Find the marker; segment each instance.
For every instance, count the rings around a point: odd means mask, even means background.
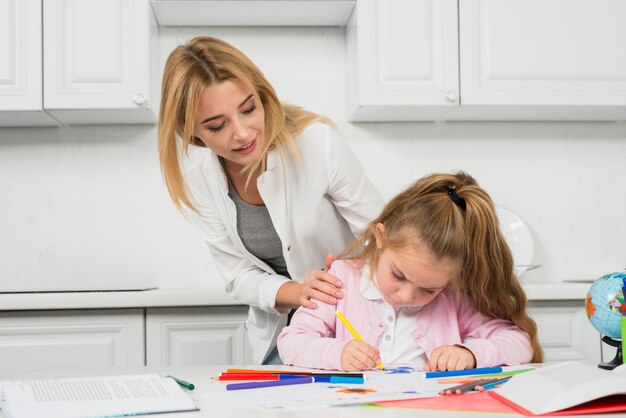
[[[182,387],[191,391],[195,389],[195,385],[186,381],[183,380],[170,375],[165,376],[168,377],[172,379],[179,385]]]
[[[503,372],[502,367],[492,367],[480,368],[461,370],[443,371],[423,372],[425,377],[425,378],[446,377],[459,376],[474,375],[478,375],[494,373],[498,373]]]
[[[345,317],[340,311],[336,311],[336,315],[356,340],[364,342],[362,338],[358,333],[352,326]],[[385,371],[387,370],[383,367],[382,363],[377,363],[377,367],[382,370]]]
[[[282,380],[270,381],[254,382],[250,382],[234,384],[226,384],[226,390],[234,390],[251,389],[258,388],[300,384],[313,383],[315,378],[311,377],[300,377],[302,378],[297,378]]]
[[[363,384],[365,379],[361,378],[349,377],[335,376],[331,376],[330,379],[330,383],[335,384]],[[316,377],[315,379],[317,381],[318,381]]]

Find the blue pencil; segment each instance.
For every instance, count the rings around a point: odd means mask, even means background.
[[[476,375],[484,374],[497,373],[502,372],[502,367],[487,367],[485,368],[479,368],[463,370],[443,371],[424,372],[425,378],[451,377],[455,376]]]
[[[498,379],[498,380],[482,385],[477,385],[479,391],[484,391],[493,389],[498,386],[510,380],[510,376],[506,378]]]

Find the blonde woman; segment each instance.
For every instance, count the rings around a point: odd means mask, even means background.
[[[280,363],[276,350],[276,338],[296,307],[304,306],[315,309],[316,305],[311,298],[333,305],[343,296],[340,280],[319,268],[332,262],[328,255],[340,252],[351,243],[363,227],[381,211],[384,202],[353,154],[336,135],[331,121],[298,107],[281,103],[271,85],[254,63],[235,47],[217,38],[201,36],[177,47],[169,56],[164,71],[158,133],[161,169],[172,200],[200,232],[225,283],[225,290],[237,300],[250,306],[247,328],[255,362],[269,364]]]

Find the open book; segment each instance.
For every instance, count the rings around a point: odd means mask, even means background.
[[[499,388],[488,393],[518,412],[527,415],[570,415],[588,413],[626,411],[626,366],[622,365],[611,371],[604,370],[590,365],[574,362],[565,362],[539,368],[534,371],[517,375]]]
[[[6,416],[10,418],[53,417],[69,418],[103,416],[120,416],[169,412],[193,411],[198,410],[189,396],[171,378],[163,378],[155,374],[70,378],[55,378],[0,382],[0,407]]]

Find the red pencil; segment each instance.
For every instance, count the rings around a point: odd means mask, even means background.
[[[265,370],[243,369],[229,369],[224,373],[231,374],[246,374],[250,373],[255,374],[284,374],[303,375],[307,375],[312,374],[312,372],[300,371],[278,370]]]
[[[279,380],[279,375],[265,374],[243,373],[223,373],[216,379],[221,380]]]

